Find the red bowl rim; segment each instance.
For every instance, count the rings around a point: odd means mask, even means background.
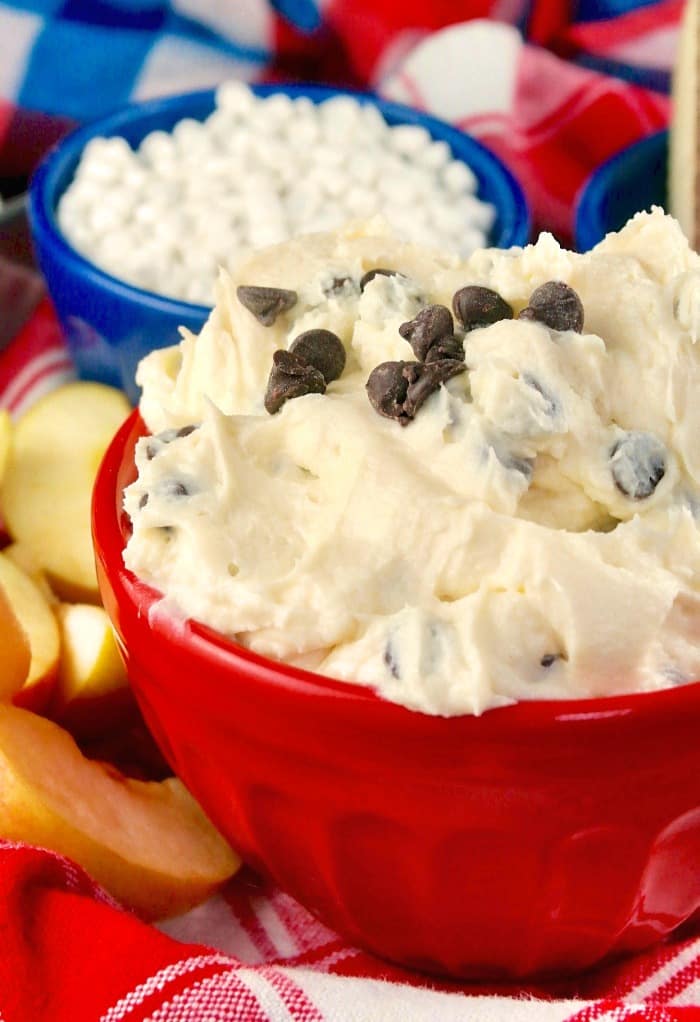
[[[386,709],[390,714],[413,720],[440,721],[442,726],[473,720],[508,726],[541,728],[557,722],[571,723],[634,716],[644,719],[697,712],[700,717],[700,680],[653,691],[564,700],[526,700],[490,709],[479,716],[468,714],[443,717],[423,713],[387,701],[370,687],[314,673],[258,654],[198,621],[189,619],[178,623],[168,637],[193,644],[216,655],[245,661],[258,669],[258,680],[265,684],[362,702]],[[127,418],[110,443],[97,473],[92,500],[92,530],[96,557],[103,565],[110,582],[123,597],[139,604],[145,613],[163,597],[160,592],[142,581],[124,566],[122,557],[126,542],[124,528],[125,514],[121,509],[121,475],[125,469],[133,467],[133,449],[136,439],[148,432],[136,408]],[[165,618],[150,622],[157,630],[168,631]]]

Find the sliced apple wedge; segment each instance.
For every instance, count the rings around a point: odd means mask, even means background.
[[[136,706],[128,681],[126,672],[108,616],[102,607],[88,604],[61,604],[55,609],[61,638],[61,657],[49,715],[68,729],[73,735],[83,738],[92,738],[111,730],[135,714]]]
[[[13,538],[27,546],[45,572],[51,586],[63,600],[98,602],[90,523],[90,507],[92,488],[99,463],[110,440],[130,410],[123,392],[101,384],[81,381],[60,387],[39,400],[15,423],[11,452],[2,487],[2,506],[8,530]]]
[[[126,778],[113,767],[86,759],[68,733],[54,723],[28,711],[0,705],[0,836],[48,847],[76,861],[122,903],[136,911],[143,918],[152,920],[178,914],[201,902],[238,869],[240,861],[178,779],[173,778],[155,783]]]
[[[11,447],[12,431],[12,423],[8,412],[4,409],[0,409],[0,483],[4,475]]]
[[[31,657],[29,671],[24,684],[14,697],[14,702],[40,712],[47,706],[58,671],[60,652],[60,641],[58,625],[51,607],[36,584],[8,558],[0,553],[0,583],[21,627],[28,638]]]
[[[2,554],[10,560],[33,581],[49,604],[54,605],[58,604],[58,599],[49,586],[46,576],[31,550],[22,543],[14,542],[2,549]]]
[[[9,702],[25,683],[30,668],[31,656],[29,640],[16,615],[3,588],[0,584],[0,701]]]

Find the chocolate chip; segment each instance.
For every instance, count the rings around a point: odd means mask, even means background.
[[[323,394],[327,386],[322,373],[318,369],[306,364],[290,351],[278,350],[273,354],[273,364],[269,377],[264,402],[266,410],[271,414],[275,414],[288,400],[311,393]]]
[[[428,364],[417,362],[385,362],[376,367],[371,373],[366,385],[369,399],[376,411],[383,416],[397,420],[403,426],[408,425],[427,398],[438,389],[440,385],[466,369],[465,363],[454,360],[444,360]]]
[[[518,319],[534,320],[543,323],[553,330],[582,332],[584,319],[583,305],[576,291],[564,282],[558,281],[548,281],[539,287],[531,294],[528,306],[520,312]]]
[[[549,668],[557,661],[561,658],[561,654],[548,653],[543,655],[540,661],[541,666],[545,668]]]
[[[545,404],[542,410],[545,415],[552,420],[558,417],[560,409],[558,400],[530,373],[522,373],[522,380],[542,397]]]
[[[666,449],[662,442],[653,434],[641,431],[630,431],[614,445],[610,452],[610,463],[612,476],[615,486],[623,495],[635,500],[642,500],[651,496],[666,473]]]
[[[403,406],[407,394],[409,382],[405,372],[419,363],[398,361],[389,361],[380,364],[373,369],[367,381],[366,388],[370,402],[377,412],[386,417],[396,419],[405,425],[409,420],[403,421],[405,414]]]
[[[337,335],[326,329],[314,329],[303,332],[297,336],[291,345],[289,351],[305,364],[311,366],[321,372],[327,384],[339,378],[344,370],[346,359],[346,355],[344,347]]]
[[[451,313],[445,306],[436,304],[426,306],[411,320],[401,324],[399,328],[400,335],[409,342],[417,359],[421,361],[425,360],[430,348],[439,340],[453,335],[454,325]]]
[[[138,504],[138,509],[141,510],[147,505],[149,497],[149,493],[144,493],[141,497]]]
[[[155,436],[148,443],[146,447],[146,454],[147,460],[152,460],[160,451],[162,447],[170,443],[175,439],[188,436],[199,427],[195,425],[187,425],[177,429],[173,428],[165,430]]]
[[[513,309],[497,292],[487,287],[476,285],[468,285],[457,291],[453,296],[452,305],[455,315],[467,331],[486,326],[502,320],[508,320],[513,318]]]
[[[287,311],[295,305],[298,299],[296,291],[273,287],[251,286],[238,286],[237,291],[237,296],[242,305],[264,326],[270,326],[274,324],[279,315]]]
[[[391,639],[388,639],[383,656],[383,660],[393,678],[398,679],[400,678],[400,674],[398,660]]]
[[[351,285],[356,291],[357,287],[354,281],[350,276],[336,276],[323,287],[323,293],[328,297],[342,293]]]
[[[523,476],[528,483],[531,482],[534,471],[534,459],[512,455],[513,456],[499,456],[497,451],[497,456],[505,468],[508,470],[517,472]]]
[[[404,276],[398,271],[385,268],[375,268],[368,271],[361,277],[359,286],[361,292],[364,292],[366,285],[378,275],[389,276]]]
[[[412,372],[412,378],[409,383],[406,399],[404,405],[406,414],[412,419],[427,398],[449,379],[465,371],[466,367],[463,362],[448,359],[440,361],[419,365]]]
[[[454,336],[442,337],[430,347],[424,360],[426,364],[443,360],[449,360],[464,361],[465,354],[463,341],[459,338]]]
[[[162,485],[161,491],[163,496],[167,498],[173,498],[177,499],[189,495],[190,491],[186,485],[186,484],[179,480],[173,479],[167,479]]]

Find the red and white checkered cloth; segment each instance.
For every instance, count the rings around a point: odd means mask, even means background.
[[[219,1022],[223,1020],[311,1022],[422,1020],[485,1022],[596,1022],[700,1020],[700,938],[691,934],[644,955],[573,980],[545,985],[485,987],[431,979],[388,965],[356,949],[323,926],[290,898],[243,869],[217,896],[185,916],[154,929],[121,910],[76,867],[51,853],[0,841],[0,1022]],[[530,6],[529,37],[575,59],[584,54],[587,58],[669,70],[681,0],[645,5],[611,22],[569,25],[567,0],[505,0],[481,5],[504,23],[473,22],[428,33],[449,19],[450,0],[428,4],[434,18],[407,32],[400,28],[399,6],[406,21],[426,4],[329,0],[324,6],[340,37],[363,23],[374,31],[365,50],[346,46],[346,57],[389,96],[423,106],[479,135],[508,161],[526,186],[538,223],[568,237],[574,197],[585,176],[612,151],[667,123],[668,101],[663,95],[592,71],[539,46],[525,44],[511,25]],[[0,404],[18,415],[47,390],[69,378],[72,372],[50,304],[43,298],[0,358]],[[0,169],[4,144],[13,136],[15,161],[23,138],[33,140],[19,163],[26,169],[39,149],[61,130],[54,121],[0,109]],[[36,281],[0,265],[0,318],[25,318],[38,299]],[[626,6],[619,0],[587,0],[591,3]]]
[[[0,843],[0,932],[4,941],[0,962],[0,1018],[5,1022],[365,1022],[682,1022],[700,1020],[700,938],[686,940],[572,981],[542,986],[475,986],[425,977],[389,965],[351,947],[320,924],[289,897],[242,870],[220,894],[186,916],[155,929],[119,909],[88,877],[65,859],[27,846]]]

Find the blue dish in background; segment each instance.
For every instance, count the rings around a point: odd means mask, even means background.
[[[123,388],[135,404],[139,396],[133,377],[139,360],[152,349],[177,343],[180,325],[198,333],[208,316],[209,308],[157,295],[116,279],[81,256],[65,239],[55,218],[58,201],[72,180],[84,146],[94,137],[121,135],[135,148],[154,129],[169,131],[184,117],[204,120],[215,108],[215,92],[211,90],[131,105],[79,129],[65,138],[45,159],[31,181],[29,211],[36,254],[80,376]],[[369,94],[350,93],[360,102],[374,104],[390,125],[403,123],[423,125],[435,140],[445,140],[455,157],[467,163],[476,175],[478,197],[495,205],[497,215],[489,241],[492,246],[504,248],[527,243],[530,227],[529,210],[520,185],[500,160],[481,144],[446,123],[399,104],[382,101]],[[318,86],[290,85],[253,86],[259,97],[281,92],[293,98],[304,96],[317,103],[347,91]]]
[[[650,209],[654,205],[666,207],[667,184],[668,131],[662,131],[647,137],[621,151],[601,165],[586,181],[578,197],[575,220],[575,240],[578,251],[587,251],[604,238],[607,233],[619,230],[637,211]]]

